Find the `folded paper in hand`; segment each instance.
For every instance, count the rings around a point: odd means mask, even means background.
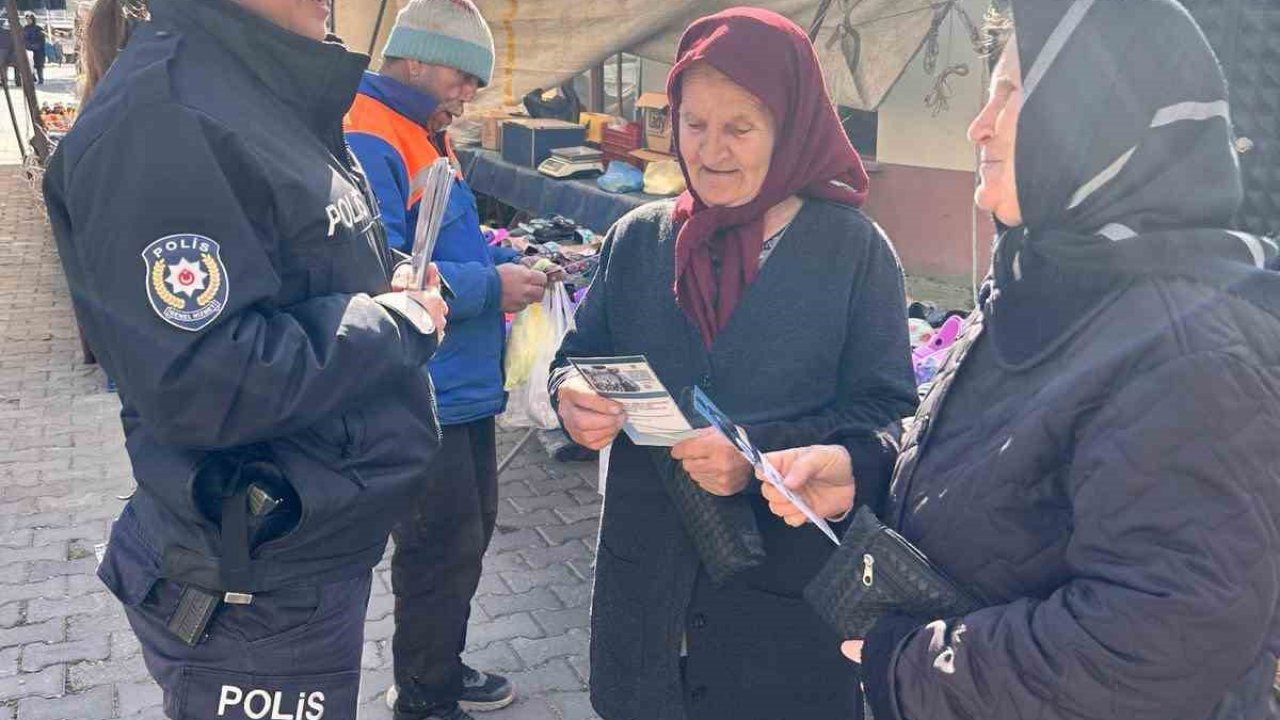
[[[770,463],[765,460],[762,454],[751,442],[745,430],[732,422],[710,399],[700,388],[695,386],[693,390],[694,407],[708,422],[728,439],[757,471],[836,545],[841,543],[826,521],[820,516],[801,498],[786,486],[781,475]]]
[[[670,447],[696,434],[644,356],[624,356],[620,357],[568,358],[596,392],[621,404],[628,415],[624,430],[633,443],[639,446]]]

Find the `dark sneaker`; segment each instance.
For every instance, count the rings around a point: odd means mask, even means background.
[[[400,698],[399,688],[393,684],[388,690],[386,696],[387,706],[394,711],[395,720],[474,720],[463,709],[478,712],[498,710],[512,704],[515,698],[512,684],[502,676],[481,672],[464,665],[463,692],[458,705],[444,709],[426,709],[411,707],[412,699],[403,704],[399,702]]]
[[[397,709],[393,713],[394,720],[475,720],[456,704],[455,704],[450,706],[423,711],[408,711]]]
[[[515,699],[513,686],[506,678],[499,675],[482,672],[464,665],[463,690],[459,705],[466,710],[476,712],[483,712],[496,710],[509,706]]]

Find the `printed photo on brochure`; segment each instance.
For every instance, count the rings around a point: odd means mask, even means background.
[[[621,357],[568,358],[596,392],[621,404],[627,413],[626,434],[635,445],[670,447],[696,433],[644,356],[625,356]]]

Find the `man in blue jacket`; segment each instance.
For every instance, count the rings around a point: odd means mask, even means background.
[[[432,259],[455,296],[450,301],[449,331],[429,369],[437,390],[444,445],[428,472],[415,507],[395,531],[396,549],[392,563],[396,627],[393,646],[396,685],[387,696],[398,720],[455,719],[467,717],[465,711],[503,708],[515,699],[510,683],[502,677],[473,670],[461,663],[471,600],[481,576],[481,561],[493,531],[497,504],[495,417],[505,406],[502,365],[504,338],[503,312],[515,312],[542,298],[548,275],[520,264],[516,252],[490,247],[481,233],[475,198],[460,177],[454,183]],[[412,0],[399,14],[384,51],[385,62],[380,74],[367,73],[345,122],[348,141],[373,184],[391,247],[406,253],[411,251],[422,192],[413,182],[436,158],[452,155],[443,131],[492,75],[493,41],[488,26],[470,0]]]

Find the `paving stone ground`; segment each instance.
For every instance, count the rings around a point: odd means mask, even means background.
[[[18,168],[0,166],[0,720],[102,720],[108,718],[161,720],[160,693],[145,671],[138,646],[119,607],[95,577],[94,545],[105,540],[110,525],[132,485],[119,422],[117,396],[106,391],[101,370],[83,363],[69,299],[47,224]],[[520,699],[510,708],[482,716],[494,720],[589,720],[594,718],[586,696],[588,607],[594,538],[600,509],[593,464],[557,464],[532,442],[503,475],[498,527],[473,609],[467,659],[476,666],[509,674],[516,685]],[[386,560],[377,569],[367,618],[360,719],[387,720],[384,692],[391,681],[392,594]],[[515,434],[503,433],[501,455],[514,444]]]

